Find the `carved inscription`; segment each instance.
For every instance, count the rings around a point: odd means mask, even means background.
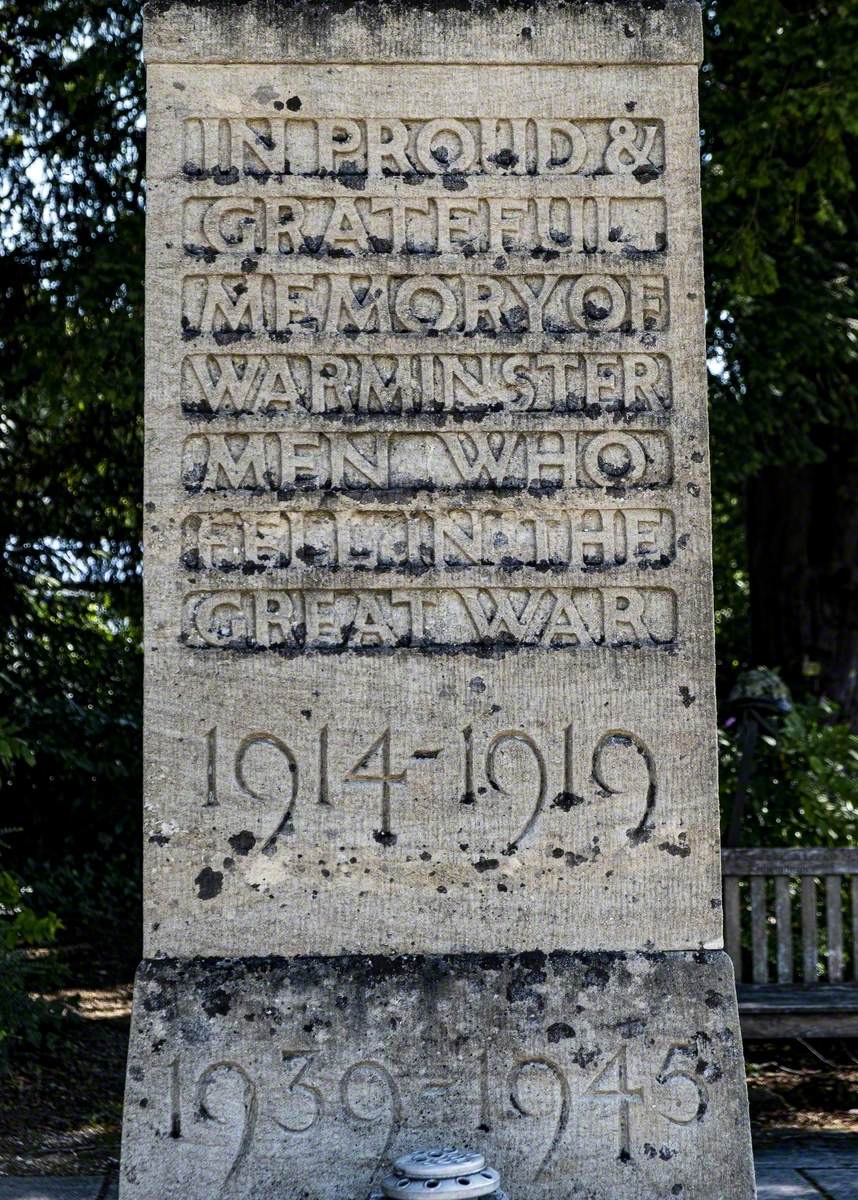
[[[666,646],[676,638],[676,596],[669,587],[571,587],[487,588],[455,587],[336,589],[242,589],[189,592],[183,603],[182,637],[188,646],[240,650],[269,649],[292,654],[306,651],[389,650],[397,648],[479,650],[482,646],[498,653],[523,646],[547,649],[634,645]]]
[[[661,331],[669,326],[668,285],[663,274],[556,273],[431,275],[427,274],[273,273],[188,275],[183,282],[182,333],[187,341],[206,335],[222,346],[262,337],[287,340],[296,334],[413,334],[442,333],[495,335],[541,332],[552,334]]]
[[[249,176],[266,181],[270,176],[307,175],[438,177],[469,175],[519,176],[532,174],[556,176],[607,174],[631,177],[643,186],[658,178],[664,166],[664,140],[661,120],[622,116],[600,120],[532,119],[380,118],[345,117],[321,118],[244,114],[231,117],[192,117],[185,120],[182,168],[191,179],[209,176],[230,181]]]
[[[213,262],[218,254],[320,255],[335,257],[386,254],[529,254],[535,258],[598,252],[652,255],[667,249],[665,200],[659,197],[613,195],[518,197],[497,196],[485,197],[394,195],[314,196],[200,196],[186,202],[183,211],[184,246],[187,252]]]
[[[260,839],[246,830],[247,855],[272,855],[279,837],[301,830],[308,835],[321,808],[332,811],[349,806],[357,793],[378,818],[367,825],[367,840],[390,848],[408,837],[408,823],[399,819],[406,788],[427,787],[431,775],[451,757],[459,764],[461,787],[437,833],[442,840],[445,825],[459,837],[462,832],[461,806],[481,808],[478,798],[489,794],[505,797],[509,811],[506,858],[535,832],[551,795],[551,807],[567,813],[589,802],[620,798],[614,809],[629,842],[635,846],[650,835],[659,791],[654,754],[640,736],[625,729],[608,729],[592,743],[579,735],[571,721],[557,738],[536,737],[523,728],[509,728],[494,732],[465,725],[456,738],[440,737],[441,745],[415,747],[407,731],[388,727],[376,736],[342,738],[326,721],[311,738],[312,748],[299,753],[274,732],[252,732],[223,744],[215,726],[206,736],[206,797],[203,808],[218,807],[221,802],[217,768],[220,764],[225,794],[232,792],[277,811],[269,833]],[[507,777],[510,761],[531,764],[532,790],[520,783],[510,789]],[[592,844],[585,820],[576,821],[581,842]],[[573,867],[584,860],[571,853]]]
[[[279,415],[302,412],[329,416],[404,416],[421,413],[479,416],[502,412],[575,414],[594,420],[607,415],[665,417],[673,403],[669,362],[665,354],[604,351],[579,353],[511,354],[284,354],[193,354],[184,358],[182,370],[182,404],[185,414],[202,416]]]
[[[670,445],[665,432],[621,429],[582,433],[547,430],[510,431],[481,429],[474,431],[345,432],[195,433],[186,438],[183,457],[183,483],[189,492],[232,490],[275,492],[287,497],[297,491],[418,492],[457,492],[470,490],[523,491],[539,494],[574,488],[650,488],[668,485],[672,477]]]
[[[661,1138],[669,1138],[671,1127],[703,1122],[709,1107],[709,1083],[718,1080],[722,1072],[707,1046],[710,1038],[702,1035],[685,1043],[656,1043],[652,1050],[621,1044],[613,1053],[595,1049],[590,1056],[601,1068],[591,1078],[578,1062],[549,1045],[551,1053],[515,1055],[503,1063],[454,1065],[443,1085],[432,1089],[442,1108],[456,1102],[472,1109],[471,1121],[484,1125],[529,1120],[539,1134],[547,1122],[552,1130],[547,1149],[542,1148],[543,1137],[531,1150],[528,1173],[533,1182],[551,1174],[556,1157],[567,1145],[573,1118],[584,1121],[586,1108],[598,1101],[616,1108],[618,1155],[603,1138],[603,1158],[631,1162],[659,1154],[649,1139],[661,1124]],[[172,1063],[170,1080],[175,1106],[172,1128],[181,1130],[200,1121],[209,1126],[210,1133],[234,1146],[223,1185],[238,1174],[261,1127],[269,1123],[291,1138],[316,1138],[326,1117],[344,1118],[371,1135],[381,1126],[384,1143],[377,1160],[384,1166],[395,1136],[420,1121],[428,1087],[422,1078],[400,1073],[395,1062],[359,1058],[332,1074],[323,1051],[310,1044],[280,1050],[279,1070],[264,1071],[259,1085],[248,1068],[225,1058],[200,1068],[177,1059]],[[646,1121],[647,1134],[639,1132],[631,1113],[645,1109],[657,1117]],[[484,1089],[473,1085],[484,1073],[488,1082]],[[657,1064],[677,1063],[668,1074]],[[238,1119],[238,1131],[227,1127]]]
[[[184,254],[202,260],[182,281],[181,335],[189,346],[181,366],[181,408],[190,425],[181,450],[185,497],[240,496],[229,507],[189,513],[182,522],[181,565],[201,578],[182,601],[183,644],[198,649],[305,651],[447,650],[671,645],[678,635],[674,588],[626,583],[628,571],[669,569],[677,554],[675,513],[654,495],[673,483],[671,366],[657,339],[671,325],[668,279],[642,262],[668,249],[662,121],[612,114],[600,119],[317,118],[297,113],[185,119],[182,169],[187,179],[217,183],[183,201],[181,219]],[[484,570],[597,575],[583,587],[569,580],[469,588],[455,573]],[[545,338],[545,351],[449,352],[449,338],[507,338],[527,334]],[[395,586],[319,588],[301,577],[340,570],[400,576]],[[565,255],[626,254],[629,268],[619,271],[563,269]],[[224,575],[291,572],[295,586],[238,586]],[[351,497],[352,508],[303,507],[312,494]],[[288,347],[318,336],[343,340],[332,353]],[[405,577],[432,571],[455,576],[434,586],[407,587]],[[501,181],[531,175],[545,183],[507,195]],[[520,422],[529,413],[574,418],[577,426]],[[425,269],[438,256],[460,257],[456,271]],[[270,259],[304,259],[303,269],[271,269]],[[400,338],[395,353],[365,341]],[[342,260],[373,257],[364,274]],[[465,176],[494,178],[469,193]],[[464,498],[453,508],[434,505],[446,495]],[[218,257],[234,258],[237,269],[216,269]],[[423,256],[418,272],[402,257]],[[575,335],[575,349],[554,345]],[[248,498],[271,497],[260,510]]]
[[[222,511],[189,516],[184,520],[182,564],[189,569],[254,572],[287,568],[348,568],[361,571],[395,571],[407,574],[420,573],[434,567],[492,566],[509,573],[523,567],[601,570],[631,562],[654,570],[669,565],[675,553],[673,514],[666,508],[601,506],[556,510],[528,509],[489,509],[413,510],[397,508],[343,510],[299,510]]]

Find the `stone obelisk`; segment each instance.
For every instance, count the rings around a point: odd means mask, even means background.
[[[754,1187],[735,989],[722,942],[716,776],[709,488],[696,79],[701,53],[701,13],[693,0],[386,3],[154,0],[146,10],[148,88],[145,957],[136,982],[121,1175],[122,1200],[363,1200],[396,1154],[447,1141],[487,1154],[513,1200],[752,1200]]]

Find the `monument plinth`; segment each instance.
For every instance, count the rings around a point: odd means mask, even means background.
[[[696,77],[702,30],[694,2],[372,5],[156,2],[146,8],[148,95],[146,614],[146,952],[136,992],[121,1185],[125,1199],[367,1196],[396,1154],[442,1142],[486,1151],[511,1197],[746,1199],[754,1192],[735,994],[721,939]]]

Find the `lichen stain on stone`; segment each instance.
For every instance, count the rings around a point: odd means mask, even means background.
[[[213,870],[209,867],[204,867],[196,877],[194,882],[198,890],[198,898],[205,901],[216,898],[222,890],[223,878],[223,873]]]
[[[572,808],[582,804],[585,802],[583,797],[571,792],[564,791],[557,794],[552,801],[550,807],[559,809],[563,812],[568,813]]]
[[[206,996],[202,1002],[202,1006],[207,1015],[211,1017],[220,1016],[224,1016],[229,1013],[231,1006],[231,999],[227,992],[221,988],[217,988]]]
[[[658,849],[669,854],[669,855],[684,858],[689,856],[691,852],[691,848],[686,843],[686,835],[680,834],[678,843],[673,843],[666,841],[659,844]]]
[[[243,857],[248,855],[255,845],[257,840],[254,834],[247,830],[243,830],[233,835],[229,839],[229,845],[236,854]]]
[[[275,101],[279,95],[276,89],[270,84],[260,85],[252,94],[257,103],[264,104]]]

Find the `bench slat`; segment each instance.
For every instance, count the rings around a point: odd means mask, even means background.
[[[841,983],[843,979],[843,932],[841,882],[841,877],[837,875],[828,875],[825,880],[826,890],[826,909],[828,980],[831,984]]]
[[[793,980],[792,906],[790,891],[790,879],[785,876],[776,876],[775,881],[775,908],[777,943],[777,975],[779,984],[790,984]]]
[[[780,849],[726,849],[722,851],[725,943],[736,973],[743,1035],[753,1038],[858,1036],[858,848],[808,848]],[[770,967],[768,888],[773,887],[775,938],[773,961]],[[743,982],[743,937],[751,943],[751,970],[746,972],[754,982]],[[801,946],[796,945],[795,914],[792,900],[798,880]],[[820,900],[818,882],[824,887],[824,941],[820,944]],[[844,878],[848,878],[850,896],[844,901]],[[743,888],[747,886],[750,894],[748,904]],[[824,950],[825,970],[819,961]]]
[[[732,848],[722,850],[722,867],[725,875],[749,876],[804,875],[858,875],[858,848],[805,847],[801,848],[742,849]]]
[[[785,986],[771,985],[744,985],[737,990],[740,1011],[755,1012],[780,1012],[784,1011],[805,1012],[822,1012],[831,1011],[858,1012],[858,987],[848,984],[844,985],[819,987]]]
[[[766,879],[760,876],[753,876],[751,880],[752,963],[754,983],[765,984],[769,981],[768,959],[768,940],[766,898]]]
[[[818,931],[816,881],[813,876],[806,876],[801,878],[801,918],[802,940],[803,976],[804,984],[812,984],[818,981]]]

